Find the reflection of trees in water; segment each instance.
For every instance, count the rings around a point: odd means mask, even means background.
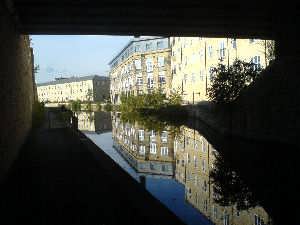
[[[223,206],[227,206],[236,205],[238,210],[245,210],[258,205],[258,203],[255,199],[253,194],[246,185],[236,172],[231,169],[231,167],[221,155],[222,154],[215,154],[215,158],[214,167],[210,172],[211,181],[215,187],[213,189],[215,194],[214,197],[215,202]]]
[[[181,134],[179,126],[171,125],[166,122],[162,121],[158,121],[155,117],[148,116],[150,115],[144,116],[144,115],[140,113],[136,113],[132,112],[133,113],[122,113],[120,117],[121,121],[123,122],[127,122],[131,124],[135,124],[136,122],[145,129],[149,130],[153,130],[157,132],[161,132],[167,130],[168,130],[169,134],[173,136],[177,136]]]

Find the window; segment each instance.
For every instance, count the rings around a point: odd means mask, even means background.
[[[203,49],[199,51],[199,53],[200,59],[204,58],[204,50]]]
[[[202,140],[201,139],[202,151],[202,152],[206,152],[206,146],[204,141]]]
[[[209,80],[212,81],[212,79],[214,72],[214,68],[212,67],[210,67],[209,72]]]
[[[206,170],[206,166],[205,163],[206,165],[205,159],[202,159],[202,171],[205,172]]]
[[[264,221],[263,220],[260,216],[256,215],[254,217],[254,224],[257,225],[264,225]]]
[[[204,81],[205,76],[204,75],[204,71],[202,70],[200,70],[200,77],[199,75],[200,81]]]
[[[142,145],[140,146],[139,147],[139,153],[143,155],[145,154],[145,147],[146,146]]]
[[[162,71],[160,72],[159,73],[159,83],[166,83],[165,74],[165,73],[166,72]]]
[[[222,41],[220,42],[219,57],[221,60],[224,59],[225,55],[225,45],[224,41]]]
[[[195,83],[196,81],[196,77],[194,73],[192,73],[191,80],[192,83]]]
[[[150,163],[150,168],[151,170],[155,170],[154,164],[152,163]]]
[[[164,156],[168,155],[168,147],[164,147],[166,146],[162,147],[161,148],[161,155]]]
[[[159,56],[157,59],[158,63],[158,67],[163,67],[164,65],[164,57],[163,56]]]
[[[195,155],[194,157],[194,166],[196,169],[197,165],[197,159]]]
[[[161,141],[164,143],[168,142],[167,141],[168,135],[167,131],[162,131],[161,137]]]
[[[236,39],[234,39],[236,38],[232,39],[232,48],[236,49],[237,45],[236,43]]]
[[[149,88],[153,88],[154,86],[154,84],[153,73],[148,73],[147,76],[147,87]]]
[[[140,142],[141,141],[145,140],[144,139],[144,130],[139,130],[138,132]]]
[[[223,225],[229,225],[229,215],[224,213],[223,221]]]
[[[187,163],[190,163],[190,156],[187,152]]]
[[[157,49],[162,49],[163,47],[163,41],[158,41],[157,44]]]
[[[176,75],[176,65],[173,65],[172,72],[173,75]]]
[[[157,150],[157,148],[156,143],[151,143],[150,146],[150,153],[152,154],[156,154]]]
[[[142,69],[141,68],[141,60],[136,60],[134,61],[135,65],[135,68],[138,70]]]
[[[260,56],[254,56],[251,60],[251,61],[254,65],[254,69],[256,70],[261,68],[260,60]]]
[[[188,75],[186,73],[184,76],[184,83],[186,84],[187,83]]]
[[[156,140],[156,134],[154,130],[151,130],[150,136],[149,139],[150,137],[150,142],[155,142]]]
[[[206,200],[204,200],[204,208],[206,212],[208,210],[208,206],[207,208],[208,204],[208,201]]]
[[[213,56],[213,51],[212,46],[208,46],[208,54],[210,58]]]
[[[152,72],[153,70],[153,59],[151,58],[147,58],[146,61],[146,66],[147,72]]]
[[[137,77],[137,85],[142,85],[143,83],[143,78],[139,77]]]
[[[213,212],[213,216],[216,220],[218,216],[218,213],[217,208],[214,204],[212,208]]]
[[[207,190],[207,184],[206,180],[205,179],[203,183],[203,187],[202,187],[204,192],[208,191]]]
[[[135,52],[139,52],[140,50],[140,45],[136,45],[135,48]]]
[[[148,51],[152,49],[152,43],[147,43],[146,46],[146,51]]]

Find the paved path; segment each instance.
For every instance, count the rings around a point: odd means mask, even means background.
[[[179,220],[147,192],[134,180],[127,174],[95,145],[81,134],[77,134],[66,128],[60,128],[50,129],[46,126],[31,135],[22,150],[5,182],[1,185],[0,196],[1,224],[15,224],[26,225],[43,224],[82,225],[139,224],[147,224],[151,225],[168,224],[172,225],[181,224]]]

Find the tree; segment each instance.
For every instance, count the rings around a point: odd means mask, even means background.
[[[180,93],[180,90],[179,89],[175,91],[171,91],[170,95],[168,99],[169,106],[170,105],[181,105],[182,101],[182,97]]]
[[[214,197],[214,201],[222,206],[229,206],[236,205],[237,210],[246,210],[250,208],[258,205],[258,202],[254,195],[250,189],[246,184],[240,177],[238,173],[233,170],[229,162],[225,160],[225,158],[221,154],[215,153],[214,169],[210,171],[210,176],[213,187]]]
[[[258,76],[261,71],[260,67],[253,63],[248,63],[240,60],[236,60],[233,64],[228,67],[222,64],[218,64],[218,67],[212,68],[211,73],[211,86],[208,90],[209,99],[216,103],[228,103],[234,101],[240,94],[240,92],[253,82]]]
[[[87,92],[86,97],[89,102],[93,99],[93,93],[92,89],[88,89]]]

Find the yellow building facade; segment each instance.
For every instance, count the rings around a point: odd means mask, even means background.
[[[89,101],[102,101],[107,98],[109,98],[109,78],[107,77],[94,75],[94,76],[75,77],[58,79],[54,81],[38,84],[37,87],[38,98],[40,102],[57,102],[61,103],[68,102],[72,100]]]
[[[144,127],[137,122],[133,123],[123,122],[116,114],[112,114],[112,134],[114,141],[114,147],[129,163],[137,172],[141,173],[159,175],[173,176],[174,172],[174,156],[173,143],[174,137],[168,132],[167,127],[165,131],[158,132],[154,130],[149,130]]]
[[[120,104],[120,98],[122,94],[127,95],[135,95],[151,93],[154,90],[160,90],[168,96],[170,92],[172,80],[170,68],[170,57],[171,51],[169,43],[169,38],[159,37],[138,37],[131,40],[113,60],[109,64],[111,69],[110,72],[110,79],[111,83],[110,88],[110,93],[112,104]]]
[[[264,69],[269,63],[267,48],[272,41],[267,40],[249,39],[214,38],[188,37],[170,37],[170,43],[172,51],[171,59],[172,81],[172,90],[181,93],[184,103],[190,104],[208,100],[207,90],[210,86],[211,70],[214,67],[219,63],[230,65],[237,59],[238,59],[248,62],[252,62],[257,66]]]
[[[214,192],[214,185],[210,176],[210,171],[214,169],[215,165],[217,151],[213,147],[204,137],[195,130],[182,126],[180,135],[177,136],[174,141],[174,153],[176,162],[175,179],[185,186],[185,200],[198,210],[216,225],[253,225],[272,224],[271,220],[266,212],[263,208],[258,206],[247,210],[238,211],[235,205],[229,206],[221,206],[215,202],[216,195]]]

